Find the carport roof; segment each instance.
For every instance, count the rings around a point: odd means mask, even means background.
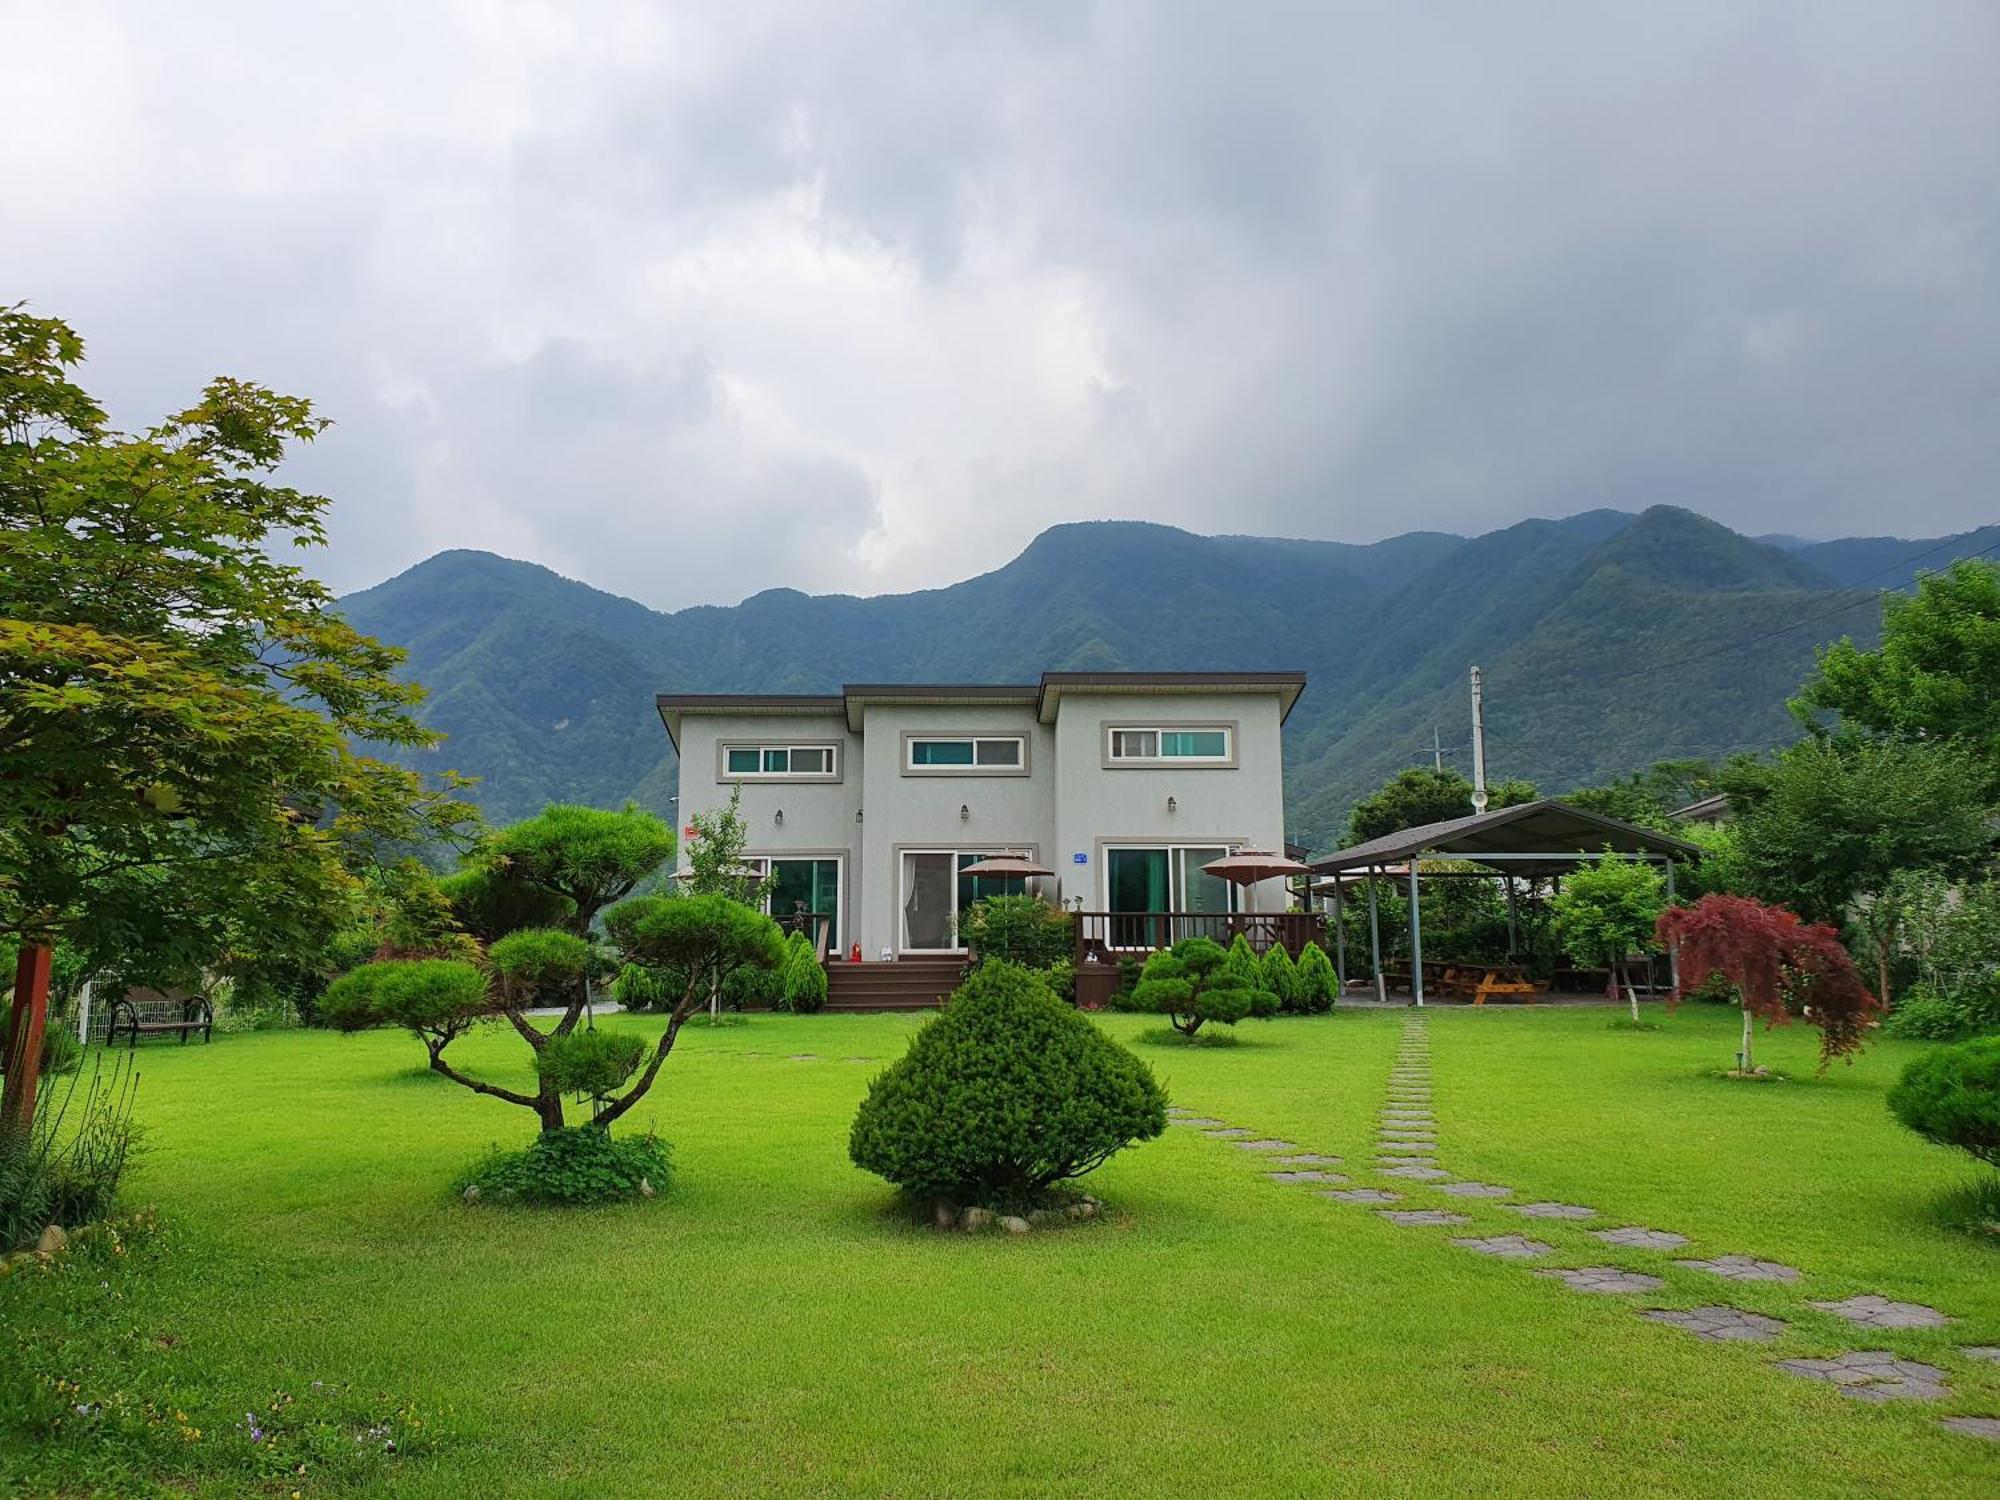
[[[1511,873],[1526,875],[1561,871],[1589,861],[1607,851],[1683,859],[1698,859],[1703,850],[1685,840],[1548,799],[1402,830],[1359,844],[1311,863],[1316,874],[1347,873],[1423,857],[1452,858],[1487,863]]]

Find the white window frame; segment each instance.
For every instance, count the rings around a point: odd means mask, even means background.
[[[721,742],[718,748],[718,779],[725,783],[740,781],[799,781],[826,782],[839,781],[839,744],[824,742],[815,743],[732,740]],[[791,758],[801,751],[826,754],[827,769],[820,771],[800,771],[791,768]],[[754,771],[739,771],[731,769],[729,762],[731,754],[740,751],[751,751],[757,754],[759,769]],[[783,770],[763,770],[767,755],[779,751],[787,756],[787,768]]]
[[[1024,776],[1029,774],[1030,742],[1025,734],[935,731],[906,731],[903,736],[901,772],[907,776]],[[920,764],[915,760],[916,746],[920,744],[965,743],[971,746],[973,762],[964,764]],[[1013,745],[1018,753],[1012,762],[980,762],[980,746],[1000,743]]]
[[[1236,764],[1236,724],[1212,723],[1107,723],[1105,727],[1104,764],[1112,768],[1145,767],[1230,767]],[[1166,755],[1160,750],[1164,736],[1183,733],[1220,734],[1223,738],[1223,751],[1218,755]],[[1119,754],[1120,735],[1149,734],[1154,736],[1154,753],[1150,755]]]

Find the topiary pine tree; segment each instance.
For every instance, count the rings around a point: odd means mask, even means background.
[[[1931,1049],[1910,1063],[1886,1100],[1891,1111],[1907,1127],[1935,1143],[1959,1148],[1989,1166],[2000,1168],[2000,1036],[1989,1036]]]
[[[1306,1009],[1295,963],[1283,945],[1275,943],[1265,953],[1260,964],[1261,977],[1265,987],[1277,997],[1280,1009],[1287,1012],[1302,1012]]]
[[[1232,962],[1224,949],[1210,939],[1198,937],[1181,940],[1170,949],[1155,953],[1148,961],[1132,993],[1131,1008],[1165,1015],[1174,1029],[1191,1038],[1208,1022],[1231,1026],[1248,1016],[1269,1016],[1278,1009],[1278,998],[1264,984],[1261,971],[1253,955],[1247,965]]]
[[[854,1118],[849,1147],[851,1160],[913,1194],[990,1207],[1029,1207],[1050,1185],[1088,1173],[1125,1146],[1160,1135],[1165,1127],[1165,1096],[1146,1065],[1058,997],[1038,976],[1012,962],[988,961],[954,992],[941,1015],[921,1030],[903,1057],[877,1078]]]

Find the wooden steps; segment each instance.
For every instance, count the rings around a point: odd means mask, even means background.
[[[904,958],[888,962],[836,963],[827,965],[828,991],[827,1011],[882,1011],[936,1008],[963,979],[963,960],[950,958]]]

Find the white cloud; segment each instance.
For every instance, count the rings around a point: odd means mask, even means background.
[[[1942,532],[1991,519],[2000,354],[2000,97],[1993,12],[1969,0],[1906,12],[1725,4],[1640,13],[1580,4],[1521,18],[1482,6],[1203,8],[571,4],[0,6],[0,92],[18,106],[1,142],[0,293],[70,317],[92,343],[90,381],[136,424],[224,370],[311,395],[339,422],[296,470],[338,500],[326,573],[357,587],[448,545],[522,554],[660,605],[727,600],[772,585],[864,592],[934,583],[996,565],[1048,523],[1088,516],[1139,516],[1207,529],[1364,538],[1418,525],[1472,530],[1595,504],[1692,503],[1748,530]]]

